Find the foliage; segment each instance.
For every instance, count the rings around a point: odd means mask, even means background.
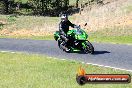
[[[21,13],[22,9],[26,9],[25,12],[22,13],[26,13],[27,16],[28,14],[27,15],[28,12],[32,15],[42,15],[53,16],[57,16],[61,13],[65,13],[66,11],[68,14],[70,9],[73,12],[71,9],[75,10],[74,9],[76,8],[77,9],[79,8],[79,4],[85,4],[89,2],[95,1],[99,1],[97,0],[70,0],[72,1],[68,0],[4,0],[0,1],[0,9],[1,11],[1,7],[4,11],[1,13],[8,14],[13,14],[11,13],[19,14],[23,14]],[[28,11],[30,10],[31,10],[33,11]],[[4,6],[1,6],[2,5]]]
[[[63,11],[68,9],[69,1],[70,0],[3,0],[0,5],[0,7],[5,10],[5,12],[9,14],[9,13],[16,12],[24,8],[27,9],[32,9],[34,12],[34,14],[37,14],[44,15],[52,13],[50,14],[52,15],[61,10]],[[2,2],[4,6],[1,6],[2,4]],[[51,12],[54,12],[55,13],[53,13]],[[14,10],[16,11],[13,11]]]

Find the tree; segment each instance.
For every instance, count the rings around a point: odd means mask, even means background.
[[[78,6],[79,0],[76,0],[76,8],[78,8]]]
[[[9,0],[4,0],[5,9],[5,13],[8,14],[9,12]]]
[[[0,13],[3,14],[5,10],[4,9],[5,5],[4,7],[4,1],[0,1]]]
[[[59,10],[67,10],[69,4],[69,0],[31,0],[33,2],[34,7],[38,7],[36,8],[38,12],[39,11],[39,13],[41,13],[41,15],[50,14],[49,12],[56,13],[56,12],[59,12]],[[63,8],[63,9],[62,9]],[[65,9],[64,9],[65,8]]]

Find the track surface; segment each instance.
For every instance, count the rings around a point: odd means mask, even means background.
[[[58,48],[57,43],[56,41],[47,40],[41,41],[43,40],[28,40],[10,39],[6,39],[2,38],[4,39],[0,39],[0,51],[17,51],[33,53],[37,53],[46,55],[54,57],[67,59],[78,60],[87,63],[91,63],[98,64],[102,65],[115,67],[130,70],[132,70],[132,45],[127,45],[109,44],[93,43],[93,45],[95,49],[95,54],[93,55],[88,54],[74,53],[66,53],[62,51]]]

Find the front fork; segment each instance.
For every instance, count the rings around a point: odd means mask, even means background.
[[[82,42],[82,47],[85,48],[87,47],[85,43],[87,41],[83,41],[85,42]]]
[[[72,47],[74,47],[73,50],[79,49],[77,50],[82,50],[88,46],[85,45],[85,41],[80,42],[78,41],[74,42],[75,45]]]

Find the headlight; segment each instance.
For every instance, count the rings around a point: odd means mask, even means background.
[[[78,35],[82,35],[83,33],[81,31],[77,31],[76,34]]]

